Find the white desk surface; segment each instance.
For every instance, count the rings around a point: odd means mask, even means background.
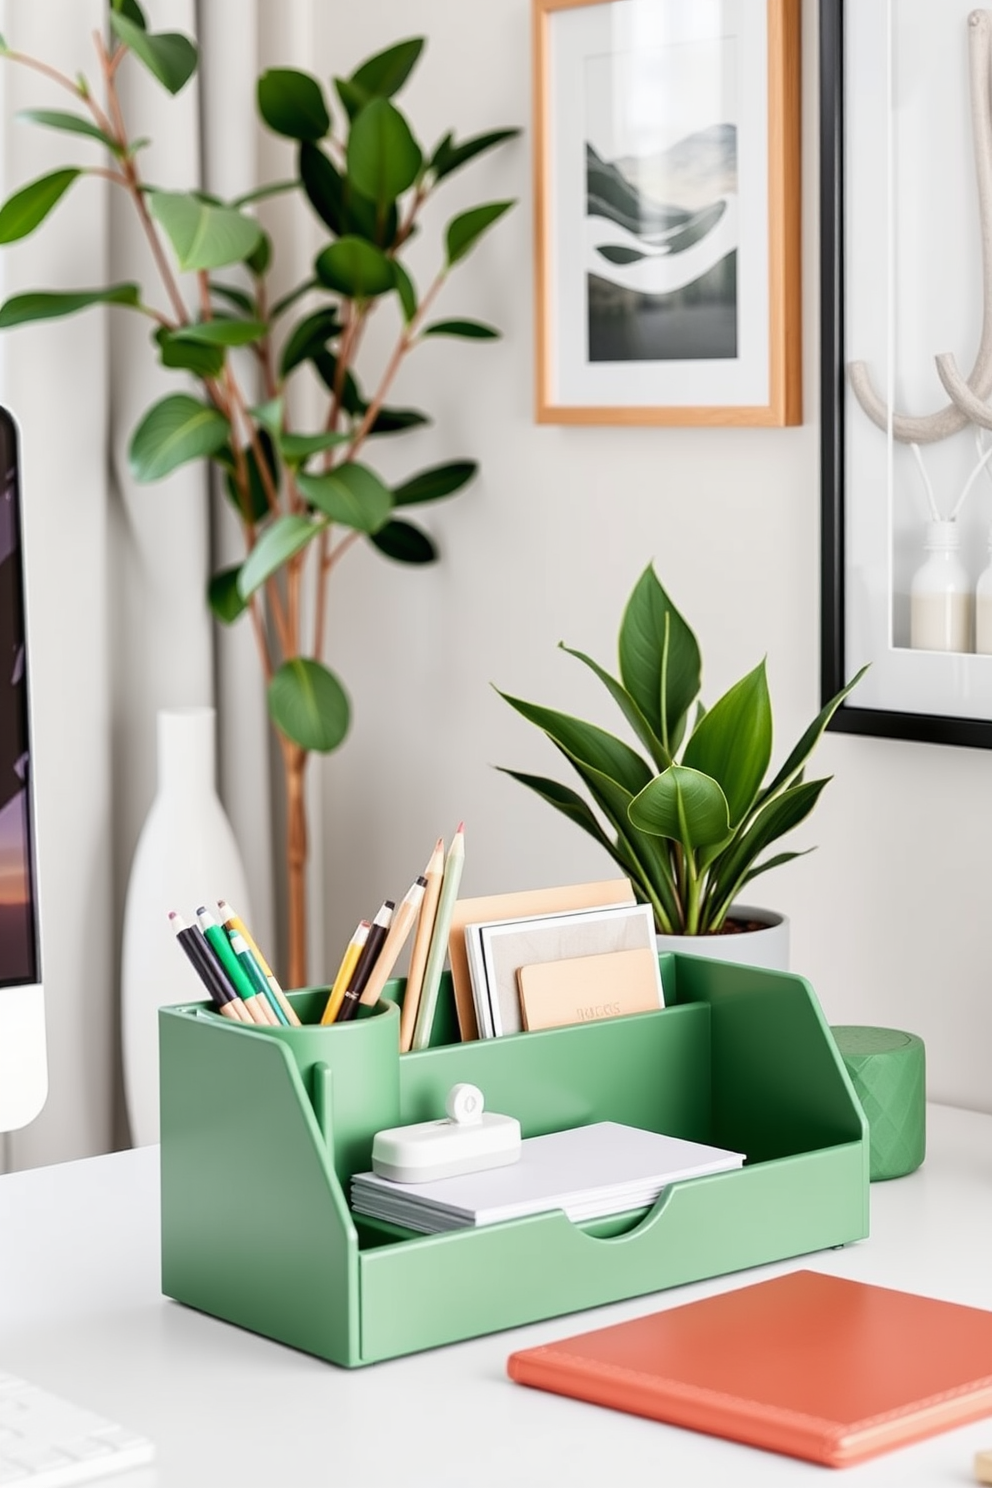
[[[150,1436],[159,1447],[156,1466],[104,1481],[122,1488],[417,1488],[480,1488],[484,1485],[607,1485],[643,1480],[679,1488],[707,1485],[759,1488],[826,1484],[830,1470],[514,1385],[504,1375],[510,1351],[670,1306],[802,1266],[992,1309],[992,1117],[933,1105],[928,1111],[928,1157],[916,1175],[871,1187],[871,1238],[850,1246],[357,1370],[348,1372],[163,1299],[159,1285],[158,1148],[149,1148],[0,1178],[0,1370],[19,1374]],[[952,1431],[839,1474],[845,1488],[938,1488],[971,1484],[974,1453],[992,1447],[992,1419]]]

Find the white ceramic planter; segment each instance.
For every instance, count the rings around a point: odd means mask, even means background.
[[[658,934],[656,938],[659,952],[673,952],[683,955],[696,955],[733,963],[783,971],[789,970],[789,922],[786,916],[764,909],[743,905],[734,905],[731,918],[760,922],[763,928],[736,933],[698,936]]]

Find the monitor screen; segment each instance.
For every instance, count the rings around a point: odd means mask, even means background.
[[[30,761],[24,603],[16,435],[12,419],[0,408],[0,988],[40,981],[30,782]]]

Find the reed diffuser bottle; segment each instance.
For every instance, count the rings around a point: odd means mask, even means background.
[[[956,520],[933,520],[927,523],[924,543],[926,559],[913,576],[910,591],[910,644],[912,648],[950,652],[970,652],[972,648],[973,624],[973,603],[971,583],[960,554],[960,533]]]

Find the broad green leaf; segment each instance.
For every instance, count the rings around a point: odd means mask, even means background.
[[[350,370],[346,369],[342,383],[341,394],[341,405],[346,412],[353,416],[363,415],[368,406],[356,379]],[[325,386],[332,393],[336,392],[338,361],[334,353],[326,350],[312,355],[313,364]]]
[[[621,684],[586,654],[559,643],[560,649],[584,663],[602,682],[621,710],[637,736],[648,751],[659,771],[674,763],[655,735],[636,702]]]
[[[315,454],[349,443],[353,437],[347,433],[336,431],[325,431],[315,434],[284,433],[279,435],[278,441],[280,452],[287,463],[294,465],[301,463]]]
[[[0,244],[7,244],[25,238],[41,224],[75,180],[83,173],[79,168],[66,168],[37,179],[10,196],[0,209]]]
[[[717,781],[699,771],[680,765],[673,765],[651,780],[629,805],[629,819],[639,830],[680,842],[685,850],[694,852],[725,840],[729,830],[728,802]]]
[[[353,120],[369,100],[370,95],[347,79],[334,78],[334,85],[340,100],[350,120]]]
[[[673,755],[683,734],[687,712],[700,689],[701,659],[695,636],[671,601],[649,564],[638,580],[625,607],[619,635],[619,667],[621,680],[664,747]],[[665,642],[667,620],[667,655]]]
[[[349,180],[358,192],[374,201],[382,211],[410,187],[416,179],[422,163],[422,154],[403,115],[384,98],[375,97],[361,110],[352,124],[347,145],[347,171]]]
[[[419,410],[412,409],[384,408],[379,410],[369,430],[369,435],[381,435],[405,432],[412,428],[428,425],[432,420]]]
[[[628,789],[602,770],[580,759],[559,744],[559,748],[575,769],[589,790],[594,801],[617,833],[617,851],[623,855],[632,878],[642,887],[660,925],[681,926],[682,920],[668,846],[663,839],[636,830],[629,818],[629,807],[634,797]]]
[[[755,878],[772,869],[783,866],[816,850],[812,847],[801,851],[792,851],[780,853],[751,869],[746,873],[741,881],[741,889]]]
[[[339,334],[342,328],[336,309],[322,309],[306,317],[294,327],[285,341],[280,360],[280,371],[283,378],[298,365],[310,359],[325,348],[328,341]]]
[[[238,591],[246,601],[274,574],[324,530],[325,523],[316,523],[305,517],[297,515],[279,515],[263,531],[241,568],[238,581]]]
[[[298,475],[297,484],[302,495],[332,521],[369,534],[374,533],[384,525],[392,508],[392,495],[375,473],[360,463],[342,463],[331,471],[317,475]]]
[[[312,659],[296,657],[283,664],[271,679],[267,695],[269,715],[283,734],[306,750],[327,753],[337,748],[346,736],[350,719],[350,707],[347,696],[337,678],[322,664]]]
[[[416,314],[418,306],[417,292],[412,279],[408,272],[395,257],[392,261],[396,288],[402,309],[405,323],[409,325]]]
[[[244,261],[247,269],[257,278],[262,278],[267,273],[272,261],[273,247],[271,238],[264,230],[260,230],[258,242],[256,246]]]
[[[405,506],[432,501],[453,494],[473,478],[478,469],[477,463],[472,461],[460,461],[429,468],[392,490],[394,506]]]
[[[641,791],[651,778],[651,770],[639,755],[623,742],[596,726],[552,709],[543,707],[500,692],[501,696],[521,715],[541,729],[571,757],[591,766],[620,786],[632,797]]]
[[[0,330],[7,329],[26,323],[69,315],[97,304],[117,304],[135,308],[140,307],[140,287],[136,284],[120,284],[103,289],[62,292],[33,292],[13,296],[0,307]]]
[[[262,185],[233,199],[230,204],[235,207],[239,208],[280,195],[296,191],[299,185],[297,180],[282,180]]]
[[[112,0],[112,10],[119,13],[143,30],[146,29],[146,19],[136,0]]]
[[[239,565],[219,572],[211,578],[208,588],[208,602],[212,612],[221,623],[231,624],[246,610],[246,603],[238,591]]]
[[[720,912],[725,913],[738,893],[746,875],[762,852],[774,841],[801,823],[812,811],[830,778],[826,777],[789,788],[763,806],[748,829],[737,837],[711,866],[713,902],[718,904]]]
[[[256,222],[230,207],[215,206],[190,193],[156,191],[147,193],[150,213],[163,227],[176,254],[180,269],[187,271],[207,270],[241,262],[249,256],[260,240],[261,230]]]
[[[515,204],[511,200],[475,207],[451,220],[446,230],[446,249],[448,266],[452,266],[466,256],[485,232],[491,226]]]
[[[215,319],[190,324],[177,329],[173,334],[173,340],[192,342],[202,345],[217,347],[238,347],[260,340],[266,333],[268,328],[264,322],[253,320],[229,319]]]
[[[470,339],[499,339],[501,334],[498,329],[484,323],[467,320],[449,320],[434,323],[424,328],[420,335],[425,336],[449,336]]]
[[[807,729],[761,797],[763,801],[777,793],[785,784],[794,782],[838,708],[869,669],[867,665],[862,667],[846,686],[824,705],[814,721]]]
[[[247,492],[245,498],[239,489],[233,452],[228,448],[220,453],[226,472],[225,482],[227,494],[237,514],[245,525],[255,525],[268,516],[271,510],[265,485],[254,448],[250,444],[242,452],[247,474]],[[258,430],[257,436],[263,460],[271,478],[271,482],[277,489],[279,484],[279,470],[271,436],[264,426]]]
[[[350,83],[355,90],[369,98],[375,97],[386,98],[392,97],[402,86],[410,74],[422,51],[424,44],[423,38],[412,38],[396,44],[366,60],[351,76]]]
[[[138,482],[149,482],[162,478],[186,462],[215,454],[227,441],[230,431],[227,419],[216,409],[184,394],[175,394],[160,400],[146,412],[133,434],[128,453],[131,472]]]
[[[223,283],[219,281],[211,280],[209,286],[211,294],[224,300],[243,312],[249,318],[254,316],[256,308],[254,299],[244,291],[234,286]]]
[[[322,221],[339,237],[353,235],[382,247],[389,247],[395,239],[398,221],[395,203],[389,204],[384,213],[378,209],[374,201],[360,194],[317,145],[305,141],[300,144],[299,157],[300,177],[308,199]]]
[[[315,211],[328,228],[338,236],[346,232],[345,189],[341,175],[326,154],[314,144],[302,142],[299,153],[299,169],[304,190]]]
[[[29,109],[18,112],[17,117],[21,119],[63,132],[80,135],[99,142],[116,155],[121,154],[121,148],[114,138],[102,130],[86,117],[63,111],[38,109]]]
[[[732,826],[742,821],[756,799],[771,757],[772,739],[772,718],[764,660],[757,667],[729,689],[708,711],[691,735],[682,757],[683,764],[717,780],[727,798]]]
[[[339,293],[355,299],[369,299],[383,294],[396,287],[392,264],[383,252],[372,244],[359,237],[345,235],[323,250],[315,260],[315,271],[322,284]]]
[[[315,141],[325,137],[332,125],[321,85],[312,75],[296,69],[268,69],[259,77],[257,85],[257,101],[260,114],[267,125],[276,133],[297,140]]]
[[[481,153],[490,149],[509,139],[518,136],[521,131],[515,127],[485,133],[455,145],[451,133],[445,136],[435,150],[430,162],[430,167],[438,181]]]
[[[178,94],[195,71],[198,63],[197,49],[187,37],[178,33],[164,33],[150,34],[143,27],[120,12],[110,14],[110,23],[119,40],[124,43],[167,90],[174,95]]]
[[[159,346],[162,365],[170,369],[185,370],[204,380],[216,378],[222,373],[225,356],[223,347],[198,345],[194,342],[181,340],[163,326],[155,332],[154,338]]]
[[[256,405],[249,410],[252,417],[261,427],[274,437],[279,437],[282,431],[284,416],[284,401],[282,397],[275,397],[262,404]]]
[[[417,527],[404,521],[390,520],[376,532],[371,535],[371,542],[386,556],[396,561],[408,564],[421,565],[436,561],[438,556],[436,547],[431,539]]]

